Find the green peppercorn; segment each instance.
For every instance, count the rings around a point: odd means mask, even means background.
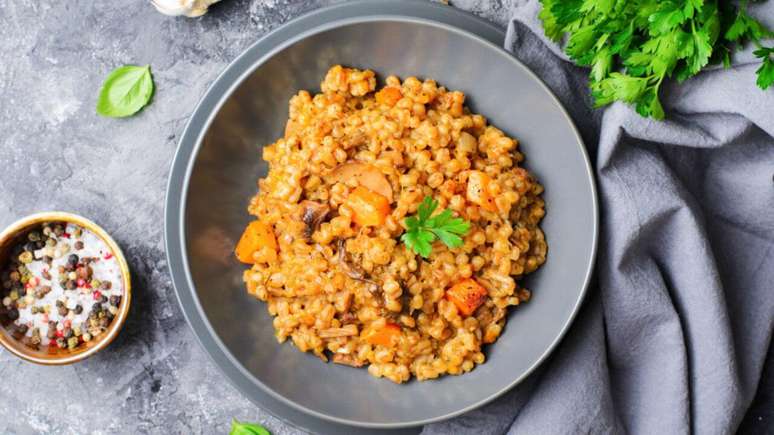
[[[57,236],[57,237],[62,235],[63,233],[64,235],[64,229],[62,225],[56,224],[58,225],[55,225],[53,230],[55,235]]]
[[[92,287],[92,288],[96,289],[100,288],[101,282],[100,280],[96,279],[92,279],[90,283],[90,284]]]
[[[45,245],[49,247],[55,247],[57,243],[56,239],[52,238],[50,238],[46,240]]]
[[[19,295],[17,291],[16,290],[12,290],[9,294],[9,296],[13,302],[19,299]]]
[[[84,332],[82,336],[83,340],[86,342],[90,341],[92,338],[91,334],[88,332]]]
[[[41,343],[41,339],[40,332],[39,328],[33,328],[32,332],[32,336],[30,338],[30,343],[33,345],[37,345]]]
[[[81,237],[82,233],[82,228],[78,226],[75,226],[73,231],[73,235],[77,238]]]
[[[33,260],[33,255],[30,251],[25,251],[19,255],[19,261],[25,264],[30,264]]]
[[[63,337],[59,337],[56,339],[56,343],[59,348],[65,348],[67,345],[67,343]]]
[[[78,338],[76,337],[70,337],[67,341],[68,348],[70,349],[74,349],[78,344]]]

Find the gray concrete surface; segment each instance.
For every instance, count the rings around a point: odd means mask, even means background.
[[[167,270],[162,237],[163,203],[169,165],[186,120],[209,83],[236,55],[263,34],[297,15],[332,2],[328,0],[225,0],[204,17],[194,20],[161,16],[145,0],[89,0],[69,1],[0,0],[0,227],[34,211],[67,210],[92,218],[110,232],[124,248],[134,275],[134,297],[130,317],[119,337],[108,349],[88,360],[68,367],[41,367],[26,363],[0,350],[0,434],[205,434],[227,433],[231,418],[261,422],[276,434],[299,433],[251,404],[222,377],[197,344],[178,307]],[[100,85],[107,72],[122,64],[151,64],[157,89],[152,104],[137,116],[121,120],[101,118],[93,110]],[[462,0],[451,3],[504,25],[510,10],[518,0]],[[755,431],[755,419],[745,423]]]

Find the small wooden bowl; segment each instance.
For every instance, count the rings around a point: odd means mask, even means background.
[[[50,222],[63,222],[75,224],[89,230],[101,238],[112,252],[117,261],[121,271],[124,290],[118,310],[107,330],[96,339],[81,345],[73,350],[49,346],[42,346],[38,351],[16,340],[4,326],[0,323],[0,344],[13,354],[21,358],[34,363],[46,365],[66,365],[85,359],[106,347],[113,341],[122,327],[128,315],[131,299],[131,280],[128,266],[122,251],[113,239],[103,229],[93,222],[80,216],[63,212],[44,212],[25,217],[13,223],[0,234],[0,269],[8,260],[8,253],[26,232],[43,223]]]

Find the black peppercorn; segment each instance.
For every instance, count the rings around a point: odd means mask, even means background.
[[[59,305],[57,311],[58,309],[58,314],[61,316],[65,316],[68,314],[68,310],[66,306],[62,305]]]
[[[74,254],[70,254],[67,259],[67,263],[70,265],[74,266],[78,264],[79,260],[79,259],[78,255]]]
[[[19,315],[19,313],[17,309],[16,308],[12,308],[8,311],[7,315],[9,319],[13,321],[14,320],[18,319]]]
[[[74,308],[73,312],[74,311],[76,315],[79,314],[81,314],[83,310],[83,307],[79,304]]]
[[[64,338],[69,338],[73,336],[73,332],[71,328],[64,328],[63,333]]]
[[[85,244],[81,241],[76,241],[74,245],[74,248],[77,250],[79,250],[83,249],[84,245]]]
[[[121,300],[121,296],[115,295],[111,296],[110,295],[109,302],[111,306],[118,307],[119,305]]]

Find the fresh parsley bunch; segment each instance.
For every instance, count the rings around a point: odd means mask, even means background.
[[[401,237],[401,241],[411,250],[425,258],[429,256],[432,249],[432,243],[438,239],[450,248],[462,246],[463,242],[461,236],[465,235],[470,229],[470,223],[461,218],[454,218],[451,210],[446,209],[437,215],[430,217],[438,206],[438,202],[427,195],[418,207],[417,215],[408,217],[404,220],[407,230]]]
[[[597,108],[619,100],[633,105],[641,116],[663,119],[664,111],[659,100],[659,89],[665,77],[673,77],[681,82],[696,74],[709,63],[722,62],[727,68],[730,64],[729,53],[738,45],[751,40],[758,48],[754,53],[763,62],[757,73],[757,85],[764,90],[774,84],[774,47],[763,47],[760,41],[773,36],[772,32],[746,12],[747,0],[741,0],[736,7],[730,1],[688,0],[540,0],[543,6],[540,16],[547,36],[556,41],[568,35],[565,51],[577,64],[591,67],[590,86]]]

